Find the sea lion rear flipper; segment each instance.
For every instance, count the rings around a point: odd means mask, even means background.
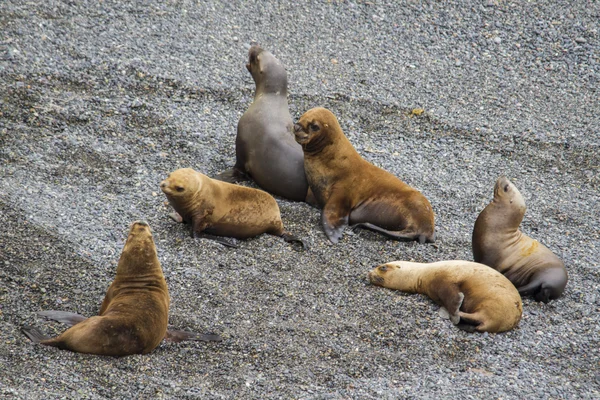
[[[49,337],[45,335],[38,329],[34,327],[30,326],[24,326],[21,330],[31,341],[35,343],[39,343],[44,340],[48,340],[50,338]]]
[[[225,182],[231,183],[235,183],[241,181],[245,181],[250,179],[245,172],[235,167],[232,168],[224,171],[216,175],[213,179]]]
[[[193,341],[220,341],[222,340],[221,336],[214,334],[201,334],[193,332],[184,331],[178,330],[167,330],[164,339],[166,341],[178,343],[178,342],[190,340]]]
[[[285,231],[280,235],[286,242],[291,243],[298,243],[302,246],[303,250],[308,250],[309,247],[305,241],[288,232]]]
[[[476,317],[476,314],[471,313],[459,312],[460,322],[456,326],[460,329],[469,332],[474,332],[479,330],[476,328],[482,325],[482,321]]]
[[[87,319],[87,317],[74,313],[63,311],[51,310],[46,311],[41,311],[37,313],[38,316],[43,317],[47,319],[56,321],[67,325],[72,326]]]

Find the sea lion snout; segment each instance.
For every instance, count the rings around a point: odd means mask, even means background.
[[[377,268],[375,268],[367,273],[367,279],[368,279],[370,283],[375,284],[373,285],[383,286],[384,280],[384,278],[378,274],[377,273]]]
[[[300,124],[295,122],[294,127],[294,133],[296,141],[300,144],[301,144],[305,143],[308,139],[309,137],[308,133],[305,132],[304,127]]]

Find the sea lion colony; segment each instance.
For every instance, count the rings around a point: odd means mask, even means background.
[[[322,209],[321,223],[328,239],[334,244],[339,242],[346,227],[369,229],[396,240],[415,240],[421,243],[435,242],[434,210],[425,196],[393,175],[364,160],[345,136],[334,114],[329,110],[317,107],[307,111],[293,124],[287,104],[287,75],[282,63],[269,52],[254,44],[249,51],[247,68],[257,85],[254,100],[239,121],[236,139],[236,165],[213,179],[189,168],[174,171],[159,185],[174,209],[173,219],[190,225],[193,237],[215,240],[226,246],[237,247],[236,240],[268,233],[305,246],[304,242],[284,230],[277,203],[270,193],[297,201],[304,201]],[[522,313],[521,295],[533,296],[536,300],[547,302],[561,296],[568,279],[563,262],[546,247],[525,235],[518,229],[525,211],[525,203],[517,188],[506,177],[499,177],[495,187],[493,201],[481,212],[474,226],[472,243],[475,262],[456,260],[426,264],[398,261],[380,265],[366,275],[374,285],[410,292],[424,293],[441,306],[440,314],[462,330],[500,332],[512,329],[518,324]],[[108,290],[98,316],[90,318],[62,311],[44,311],[37,314],[66,324],[71,327],[56,338],[49,338],[34,327],[23,327],[23,332],[34,342],[78,352],[117,356],[152,352],[162,340],[173,341],[191,340],[218,341],[221,337],[167,329],[169,296],[150,228],[146,222],[133,222],[119,262],[115,279]],[[250,178],[266,191],[235,185],[235,181]]]

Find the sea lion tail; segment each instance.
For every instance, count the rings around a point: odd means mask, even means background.
[[[191,340],[192,341],[222,341],[221,336],[216,334],[201,334],[193,332],[184,331],[178,330],[167,330],[165,336],[165,340],[172,342],[178,343],[178,342]]]
[[[294,235],[288,232],[285,231],[279,236],[282,237],[286,242],[291,243],[299,243],[302,247],[303,250],[308,250],[309,248],[308,244],[302,239],[301,239]]]
[[[24,326],[21,330],[32,342],[36,343],[40,343],[42,341],[47,340],[50,338],[49,337],[45,335],[38,329],[34,327],[30,326]]]
[[[224,171],[218,174],[212,178],[220,181],[231,183],[235,183],[241,181],[249,180],[248,176],[242,171],[235,167]]]

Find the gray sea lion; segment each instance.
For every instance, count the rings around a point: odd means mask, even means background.
[[[332,243],[337,243],[346,226],[367,228],[397,240],[417,240],[421,243],[435,241],[434,215],[431,205],[425,196],[393,175],[363,159],[356,151],[344,134],[336,118],[331,111],[324,108],[313,108],[301,116],[295,127],[296,140],[300,143],[304,152],[304,165],[307,178],[317,203],[322,209],[322,225],[327,236]]]
[[[231,183],[249,176],[263,189],[270,193],[296,201],[306,201],[309,188],[304,171],[304,160],[301,147],[294,140],[292,119],[288,110],[287,93],[287,74],[282,63],[269,52],[254,44],[249,51],[249,60],[246,66],[256,84],[254,100],[238,122],[236,141],[236,163],[233,168],[217,175],[216,179]]]
[[[522,303],[520,295],[511,282],[498,272],[485,265],[467,261],[453,260],[430,263],[417,263],[405,261],[396,261],[380,265],[368,273],[368,278],[372,284],[411,293],[425,294],[441,306],[440,315],[448,318],[458,327],[466,331],[500,332],[512,329],[519,323],[522,315]]]
[[[218,335],[199,335],[191,332],[179,331],[167,331],[169,303],[169,294],[157,253],[150,228],[146,222],[138,221],[133,223],[119,261],[115,278],[107,291],[98,316],[87,318],[78,314],[61,311],[41,311],[39,315],[65,323],[72,326],[56,338],[48,338],[35,327],[23,327],[23,333],[37,343],[77,352],[113,356],[122,356],[134,354],[145,354],[154,350],[163,339],[174,341],[189,340],[221,340]]]
[[[526,205],[520,192],[506,177],[502,176],[497,180],[494,190],[494,198],[479,215],[474,226],[472,238],[472,247],[474,260],[487,265],[497,270],[506,276],[517,288],[522,296],[533,296],[537,301],[548,302],[559,297],[563,292],[568,280],[568,276],[564,264],[555,254],[542,244],[522,233],[519,229],[520,224],[526,211]]]

